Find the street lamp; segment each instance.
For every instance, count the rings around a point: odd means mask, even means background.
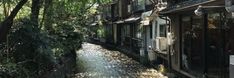
[[[226,11],[229,12],[234,12],[234,7],[233,3],[234,3],[232,0],[225,0],[225,5],[223,6],[200,6],[202,5],[198,6],[198,7],[194,12],[196,15],[201,16],[203,13],[203,9],[212,8],[221,8],[225,7]]]
[[[193,12],[198,16],[204,15],[203,14],[203,12],[201,7],[203,6],[198,6],[198,8]]]
[[[233,12],[234,10],[234,5],[232,3],[234,2],[231,0],[225,0],[225,7],[226,5],[225,10],[226,8],[227,12]]]

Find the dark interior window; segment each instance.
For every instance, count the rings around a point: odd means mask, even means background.
[[[203,24],[202,17],[194,16],[190,17],[183,17],[182,20],[182,44],[183,48],[182,55],[182,69],[193,74],[200,74],[197,72],[202,72],[202,65],[203,60],[202,55],[203,49],[202,45],[203,47]]]
[[[167,34],[165,33],[167,32],[166,29],[167,29],[166,24],[162,24],[164,25],[160,25],[160,30],[159,34],[160,32],[160,37],[166,37]]]

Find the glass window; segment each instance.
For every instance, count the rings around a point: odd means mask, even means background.
[[[234,23],[234,19],[233,18],[229,18],[227,21],[227,26],[225,27],[224,28],[226,32],[224,33],[226,33],[225,36],[226,40],[224,41],[226,41],[225,48],[226,52],[228,52],[228,54],[233,55],[234,55],[234,43],[233,45],[234,41],[234,25],[233,27]]]
[[[130,36],[130,25],[126,25],[125,28],[126,26],[126,36]]]
[[[167,30],[166,32],[167,29],[166,24],[164,24],[160,25],[159,29],[160,27],[160,33],[159,31],[160,37],[166,37],[167,35]]]
[[[145,8],[145,0],[134,0],[133,5],[134,12],[135,11],[144,10]]]
[[[145,8],[145,0],[138,0],[138,5],[140,9],[144,10]]]
[[[226,30],[224,30],[225,24],[223,23],[226,16],[222,15],[224,13],[220,13],[216,12],[218,13],[209,13],[208,16],[208,21],[207,40],[207,47],[208,51],[207,60],[207,70],[209,75],[212,75],[212,77],[216,77],[219,78],[223,77],[226,71],[223,71],[223,69],[228,68],[227,63],[228,60],[224,58],[227,57],[227,58],[229,57],[225,55],[227,54],[223,48],[224,48],[228,40],[225,39],[228,39],[228,36],[224,36],[228,34]],[[231,35],[230,37],[232,37]],[[228,21],[227,22],[228,24]]]
[[[146,5],[151,5],[153,3],[149,0],[146,0],[145,4],[146,2]]]
[[[181,65],[182,69],[186,71],[186,70],[189,71],[190,64],[189,53],[191,53],[191,46],[190,48],[191,44],[190,29],[191,25],[191,21],[190,17],[183,17],[182,20],[182,25],[181,23],[182,27],[181,26],[182,30],[182,34],[181,32],[182,36],[182,44],[183,48],[182,55],[182,64]]]
[[[202,61],[203,63],[202,51],[203,53],[203,27],[202,29],[203,25],[202,17],[194,16],[190,17],[183,17],[182,20],[182,44],[183,48],[182,55],[182,69],[190,73],[194,74],[198,74],[202,72],[203,67]]]
[[[158,32],[157,27],[157,21],[155,21],[155,29],[154,34],[155,32],[155,37],[158,37],[157,34],[158,33],[157,30]]]

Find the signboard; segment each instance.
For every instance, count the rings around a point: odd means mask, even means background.
[[[234,55],[230,55],[230,63],[229,70],[230,78],[234,78],[234,73],[233,75],[234,71]]]

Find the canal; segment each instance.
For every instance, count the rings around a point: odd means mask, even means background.
[[[160,73],[158,73],[156,69],[146,67],[131,58],[120,52],[106,49],[99,45],[88,43],[84,43],[81,50],[77,51],[77,68],[78,72],[76,73],[74,78],[168,78]]]

